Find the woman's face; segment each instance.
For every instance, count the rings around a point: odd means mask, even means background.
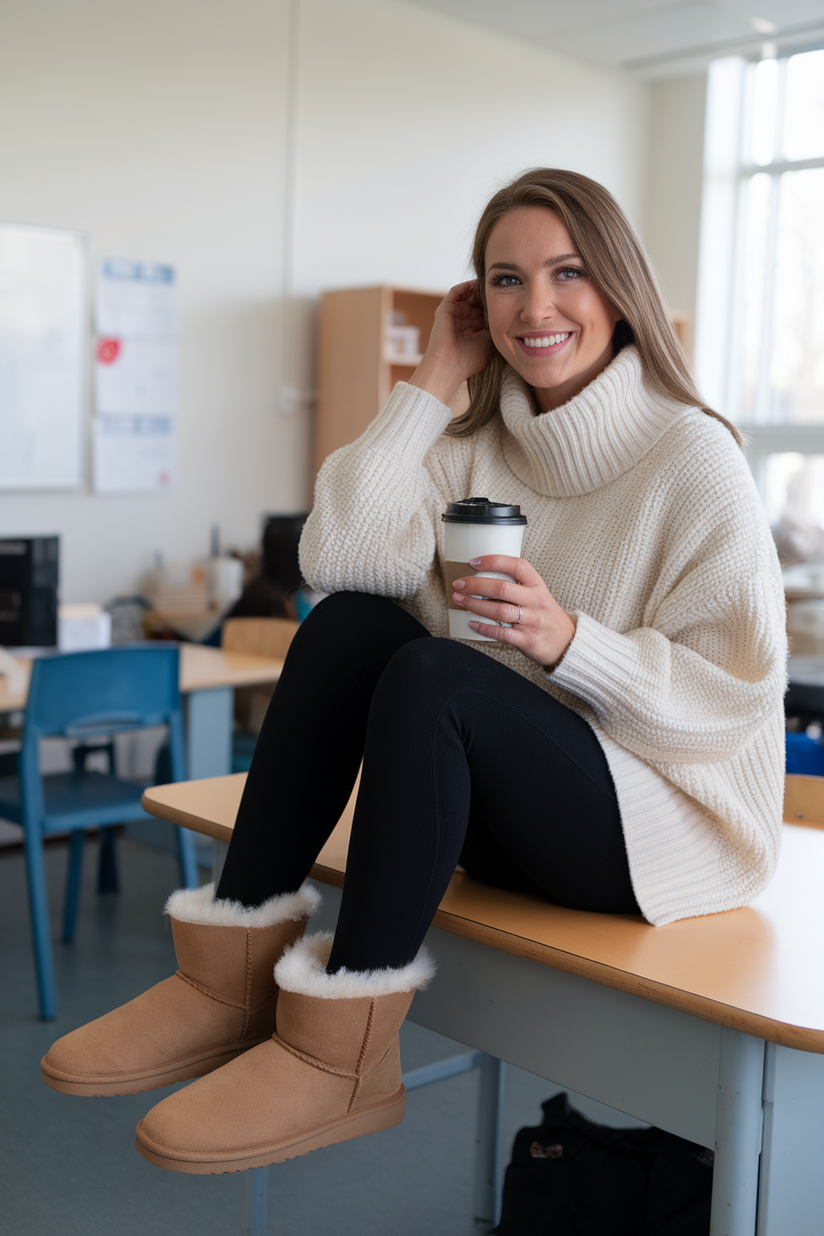
[[[555,212],[543,207],[524,207],[509,212],[492,227],[485,251],[485,289],[490,333],[495,347],[533,389],[542,412],[557,408],[578,393],[601,372],[612,359],[612,333],[620,315],[592,281],[567,230]]]

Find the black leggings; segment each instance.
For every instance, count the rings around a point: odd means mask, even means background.
[[[257,743],[217,896],[252,906],[300,886],[339,818],[363,761],[340,914],[328,971],[403,966],[415,956],[458,862],[476,879],[495,886],[533,892],[567,907],[603,912],[636,913],[616,795],[603,750],[588,723],[521,675],[464,643],[430,637],[425,628],[388,598],[341,592],[322,601],[301,625],[292,644]]]

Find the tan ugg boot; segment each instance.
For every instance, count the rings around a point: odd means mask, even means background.
[[[136,1148],[149,1162],[172,1171],[197,1174],[222,1173],[269,1165],[328,1145],[392,1127],[403,1119],[406,1092],[402,1084],[398,1033],[416,989],[427,985],[435,967],[425,951],[402,969],[328,975],[325,969],[333,937],[322,933],[298,942],[285,954],[274,971],[280,990],[276,1032],[268,1041],[156,1105],[137,1126]]]
[[[215,899],[213,884],[194,890],[179,890],[168,899],[165,910],[171,919],[179,970],[173,975],[126,1004],[59,1039],[41,1061],[43,1082],[55,1090],[78,1096],[107,1096],[136,1093],[204,1075],[268,1038],[274,1028],[277,999],[273,968],[285,949],[303,934],[308,916],[319,908],[320,894],[307,883],[296,893],[273,897],[260,907],[248,909],[235,902]]]

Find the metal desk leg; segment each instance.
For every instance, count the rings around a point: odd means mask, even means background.
[[[215,688],[192,692],[184,697],[187,765],[187,777],[191,779],[225,775],[231,772],[231,757],[233,698],[233,688]]]
[[[824,1226],[824,1178],[821,1171],[822,1149],[824,1145],[824,1056],[767,1043],[764,1092],[764,1132],[758,1205],[757,1236],[820,1236]]]
[[[502,1147],[501,1142],[501,1119],[503,1103],[505,1075],[503,1062],[495,1057],[485,1055],[480,1066],[477,1144],[475,1167],[473,1219],[475,1224],[488,1231],[498,1221],[501,1196]]]
[[[268,1168],[263,1167],[249,1170],[243,1173],[244,1185],[244,1217],[243,1236],[266,1236],[267,1230]]]
[[[730,1028],[722,1028],[721,1033],[711,1220],[710,1236],[755,1236],[759,1165],[762,1137],[762,1099],[764,1068],[764,1042]]]
[[[230,774],[232,760],[233,688],[215,688],[193,692],[183,696],[187,776],[190,780]],[[190,872],[183,877],[187,887],[197,887],[199,882],[197,855],[193,842],[196,836],[181,827],[181,836],[192,840],[182,847],[181,860],[184,870],[188,867]]]

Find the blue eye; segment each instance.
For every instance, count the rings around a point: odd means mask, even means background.
[[[581,268],[569,267],[565,267],[556,271],[556,277],[563,281],[574,281],[586,274]]]
[[[516,286],[520,281],[517,276],[509,274],[505,274],[494,277],[493,282],[494,286],[507,287]]]

